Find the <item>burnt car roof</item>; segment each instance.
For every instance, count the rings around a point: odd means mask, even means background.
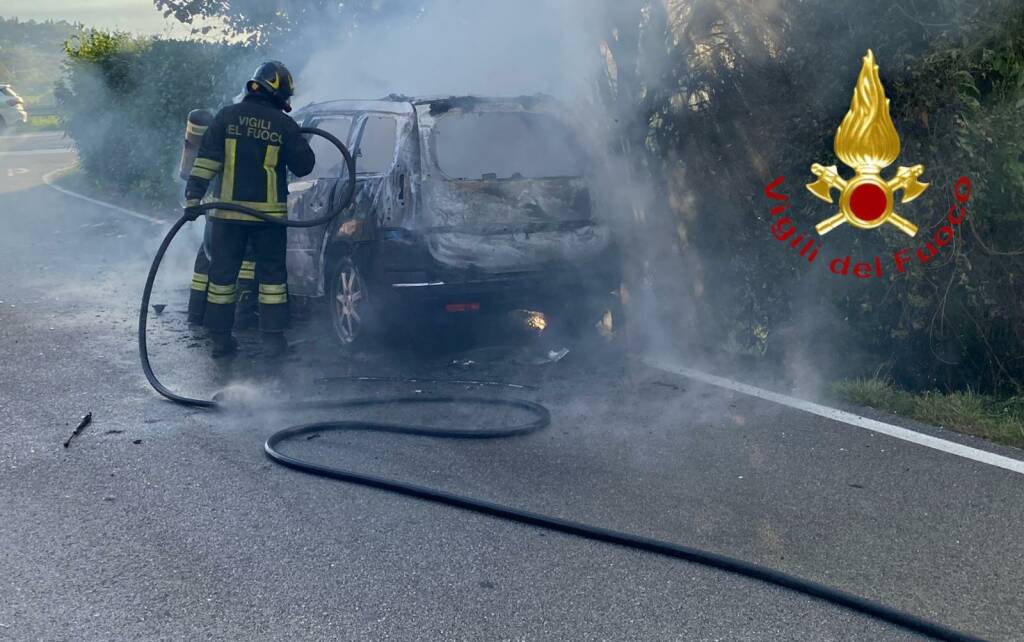
[[[416,105],[444,103],[450,103],[454,105],[470,105],[482,103],[504,103],[515,102],[526,105],[541,102],[554,102],[554,98],[545,94],[537,94],[533,95],[507,96],[477,96],[473,95],[455,96],[434,96],[414,98],[408,98],[408,101]]]
[[[412,103],[402,101],[362,99],[338,99],[334,100],[307,104],[296,110],[296,115],[311,113],[319,114],[326,113],[351,113],[369,111],[375,111],[399,114],[408,114],[413,112],[414,108]]]
[[[439,114],[455,108],[471,111],[476,105],[491,104],[518,104],[527,110],[542,104],[553,104],[558,103],[552,96],[542,94],[500,97],[467,95],[459,96],[439,96],[413,97],[396,94],[391,94],[379,99],[340,99],[308,104],[299,109],[298,112],[335,113],[370,111],[382,111],[390,113],[409,113],[417,106],[428,105],[432,114]]]

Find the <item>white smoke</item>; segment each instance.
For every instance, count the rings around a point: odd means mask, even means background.
[[[358,26],[335,41],[322,43],[297,75],[296,104],[340,98],[377,98],[393,93],[414,96],[473,94],[495,96],[547,93],[566,100],[585,94],[600,61],[597,41],[588,38],[590,13],[584,0],[524,0],[520,2],[480,2],[468,0],[438,0],[412,19],[407,16]]]

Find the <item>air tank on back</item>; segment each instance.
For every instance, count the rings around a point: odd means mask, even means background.
[[[203,109],[197,109],[191,111],[188,115],[186,130],[179,167],[179,178],[187,181],[198,153],[201,141],[204,134],[213,121],[213,116],[210,111]]]

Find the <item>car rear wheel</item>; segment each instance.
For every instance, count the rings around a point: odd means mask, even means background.
[[[360,347],[366,343],[371,330],[372,318],[371,300],[363,274],[357,263],[348,256],[340,260],[333,272],[330,291],[330,306],[333,329],[342,347],[346,349]]]

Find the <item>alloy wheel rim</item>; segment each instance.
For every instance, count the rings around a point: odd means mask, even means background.
[[[335,323],[337,334],[343,343],[350,344],[355,341],[359,334],[362,326],[363,320],[361,312],[366,298],[365,288],[358,270],[353,266],[344,267],[339,276],[339,282],[335,296],[335,304],[336,308]]]

